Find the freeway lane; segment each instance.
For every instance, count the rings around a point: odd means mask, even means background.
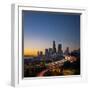
[[[39,77],[45,76],[43,75],[49,70],[47,69],[44,70],[37,75]]]
[[[61,60],[57,61],[47,64],[48,67],[57,65],[61,66],[65,63],[64,62],[68,61],[64,59]],[[43,77],[45,73],[49,71],[49,67],[48,69],[46,69],[40,72],[37,76],[39,77]]]

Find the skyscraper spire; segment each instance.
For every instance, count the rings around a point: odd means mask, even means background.
[[[54,40],[53,43],[53,53],[56,53],[56,45]]]

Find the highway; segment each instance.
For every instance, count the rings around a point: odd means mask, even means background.
[[[39,77],[43,77],[46,72],[49,72],[47,71],[51,68],[48,67],[52,67],[58,65],[59,66],[63,66],[64,62],[68,61],[64,59],[50,63],[47,64],[48,69],[46,69],[40,72],[37,76]]]

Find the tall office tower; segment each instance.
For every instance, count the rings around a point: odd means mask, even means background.
[[[69,47],[67,47],[64,53],[66,55],[67,55],[71,52],[69,52]]]
[[[52,48],[49,48],[49,54],[51,55],[53,52]]]
[[[54,40],[53,43],[53,53],[56,53],[56,45]]]
[[[45,49],[45,54],[47,57],[49,53],[48,50],[49,49]]]
[[[58,52],[59,54],[62,50],[62,45],[60,44],[58,44]]]
[[[58,44],[58,53],[62,55],[63,53],[62,48],[62,44]]]

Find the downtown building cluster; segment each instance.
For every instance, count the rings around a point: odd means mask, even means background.
[[[66,48],[65,52],[63,52],[62,48],[62,44],[58,44],[57,48],[56,49],[56,44],[54,40],[53,43],[52,48],[45,48],[45,52],[44,55],[42,51],[38,51],[37,54],[38,57],[40,57],[44,56],[46,60],[49,59],[53,59],[51,58],[57,59],[61,59],[64,55],[68,55],[69,53],[69,47]]]

